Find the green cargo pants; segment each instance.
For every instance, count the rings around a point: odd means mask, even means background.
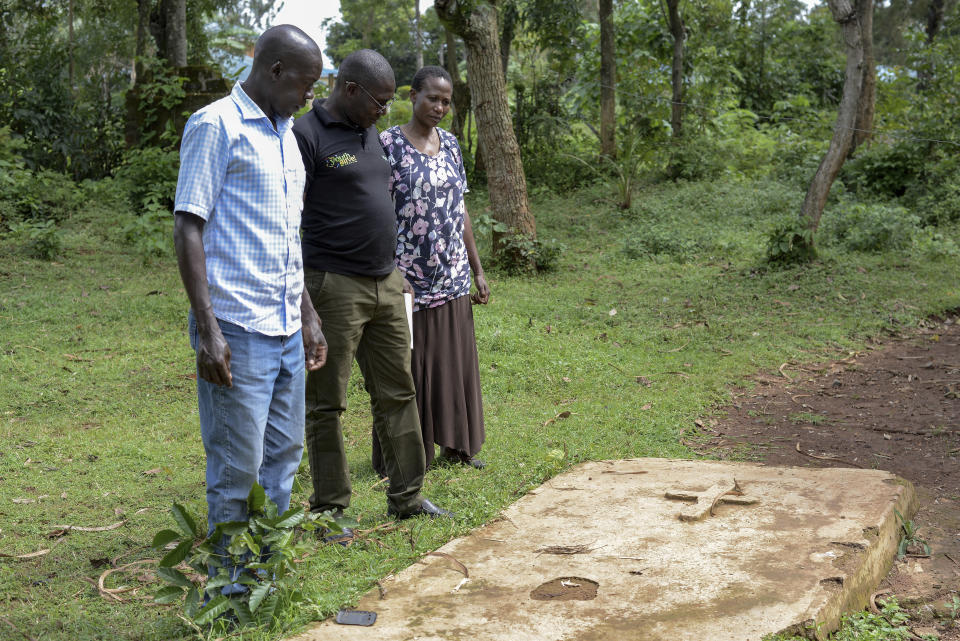
[[[349,507],[351,486],[340,417],[346,406],[346,393],[354,357],[360,367],[371,402],[373,425],[381,444],[385,469],[389,477],[388,506],[391,512],[406,514],[419,506],[425,468],[425,458],[411,369],[410,338],[402,295],[402,276],[396,271],[383,278],[352,276],[305,269],[305,284],[321,321],[328,348],[327,363],[319,370],[308,372],[306,391],[306,440],[313,485],[310,507],[314,511]]]

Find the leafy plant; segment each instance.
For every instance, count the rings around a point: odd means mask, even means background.
[[[540,272],[549,272],[555,270],[562,250],[562,246],[553,241],[546,243],[538,239],[517,233],[507,233],[499,238],[497,251],[495,255],[495,264],[506,273],[512,275],[521,275],[531,271]]]
[[[302,600],[296,560],[311,549],[312,545],[301,539],[301,532],[324,528],[333,532],[342,532],[342,528],[328,511],[317,516],[295,505],[281,515],[260,485],[254,483],[247,500],[249,519],[245,521],[218,523],[209,537],[203,538],[197,520],[181,505],[175,503],[170,510],[178,529],[165,529],[155,535],[151,546],[160,549],[177,544],[159,560],[158,576],[168,584],[155,594],[155,603],[169,604],[184,600],[184,614],[197,625],[205,625],[230,612],[240,625],[257,624],[272,625],[282,607]],[[189,576],[179,569],[184,563],[202,576],[208,576],[208,568],[215,574],[206,581]],[[233,594],[223,594],[223,587],[234,586]]]
[[[833,636],[834,641],[902,641],[913,638],[913,634],[905,624],[909,619],[909,615],[901,609],[895,598],[880,602],[880,615],[869,612],[861,612],[843,617],[840,628]]]
[[[175,193],[179,166],[178,154],[174,151],[166,151],[151,147],[130,150],[115,174],[116,178],[127,190],[135,215],[123,228],[124,239],[145,256],[160,256],[169,254],[172,248],[171,232],[172,224],[173,197]]]
[[[910,548],[923,550],[923,554],[930,554],[930,546],[926,541],[918,535],[918,529],[912,520],[906,520],[898,510],[894,509],[896,517],[900,525],[901,531],[901,538],[898,546],[897,559],[903,559]]]
[[[785,265],[809,262],[817,256],[812,244],[813,232],[797,218],[775,226],[769,234],[766,253],[767,263]]]
[[[634,190],[646,163],[648,154],[641,144],[641,138],[630,129],[621,137],[616,159],[606,155],[600,155],[598,165],[592,164],[583,159],[576,156],[570,156],[578,161],[591,170],[601,175],[601,168],[605,168],[612,172],[617,196],[617,205],[622,210],[630,209]]]
[[[36,220],[21,221],[10,225],[10,236],[25,246],[33,257],[44,260],[53,260],[58,255],[62,248],[62,236],[54,221],[50,219],[40,221]]]
[[[826,226],[832,233],[836,241],[853,251],[874,252],[903,249],[909,247],[919,229],[920,218],[899,205],[864,203],[845,203]]]
[[[638,226],[635,232],[626,238],[624,242],[624,252],[626,256],[633,259],[666,255],[679,260],[690,258],[700,250],[700,246],[697,241],[686,236],[683,229],[675,225],[658,223]]]

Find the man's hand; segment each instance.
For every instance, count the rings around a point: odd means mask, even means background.
[[[474,304],[486,304],[489,300],[491,292],[483,274],[475,275],[474,281],[477,291],[470,297]]]
[[[305,356],[305,366],[308,371],[313,371],[319,369],[325,364],[327,356],[327,344],[321,329],[321,321],[311,304],[306,309],[302,309],[302,332]]]
[[[402,289],[403,293],[408,293],[406,294],[414,295],[414,289],[411,283],[404,277],[402,283]]]
[[[220,386],[232,387],[232,375],[230,369],[231,350],[215,322],[212,328],[204,332],[198,332],[197,349],[197,365],[198,375],[203,379]]]

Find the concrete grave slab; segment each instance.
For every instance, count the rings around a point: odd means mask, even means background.
[[[296,639],[300,641],[536,641],[544,640],[583,641],[753,641],[781,631],[825,637],[838,623],[842,611],[861,609],[892,563],[899,538],[894,509],[911,519],[916,499],[911,485],[890,473],[875,470],[780,468],[744,463],[651,459],[583,463],[542,485],[506,509],[501,518],[447,544],[383,583],[383,594],[376,588],[362,598],[356,608],[378,612],[373,627],[338,625],[329,619]]]

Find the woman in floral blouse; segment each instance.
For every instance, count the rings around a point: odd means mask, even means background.
[[[390,184],[398,220],[397,265],[414,288],[413,344],[412,364],[427,464],[434,460],[434,443],[442,447],[441,457],[480,469],[484,463],[475,457],[484,442],[483,409],[471,302],[486,305],[491,294],[480,263],[464,198],[467,186],[461,151],[454,135],[436,126],[451,108],[452,84],[449,74],[442,67],[430,66],[419,69],[411,84],[412,117],[408,123],[388,129],[379,138],[393,169]],[[380,446],[374,433],[373,462],[375,470],[383,476]],[[472,268],[476,292],[470,297]]]

